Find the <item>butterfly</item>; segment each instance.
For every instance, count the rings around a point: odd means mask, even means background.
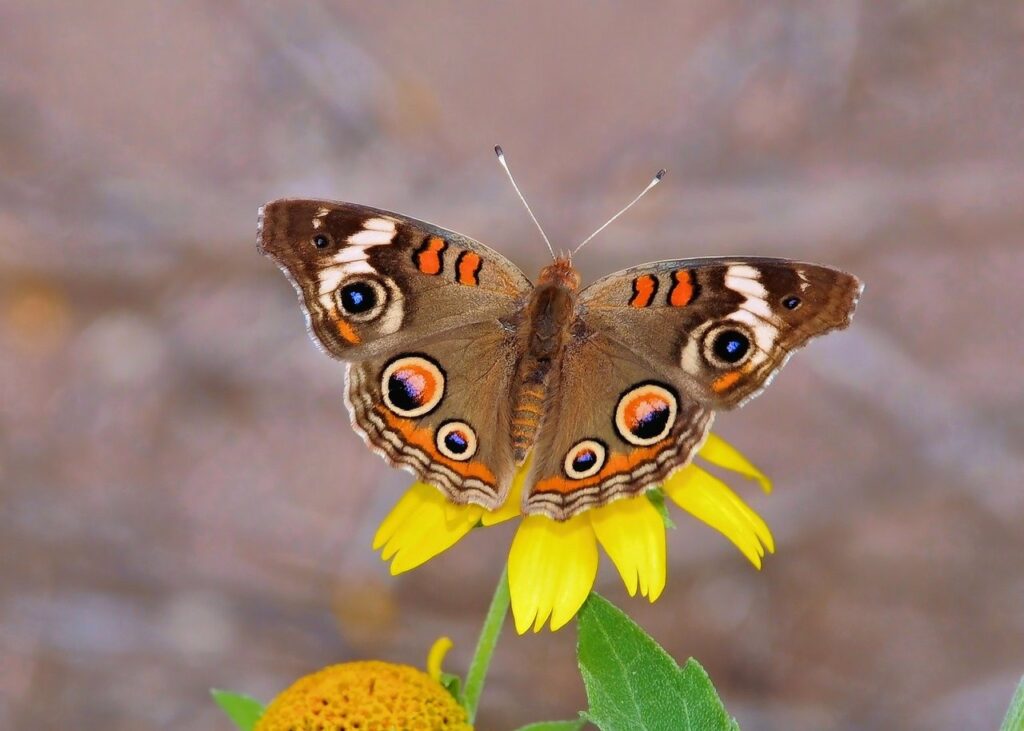
[[[494,509],[505,503],[516,471],[528,463],[521,510],[561,520],[620,498],[642,494],[688,463],[704,441],[716,412],[738,407],[762,391],[795,350],[814,337],[849,325],[862,286],[856,277],[829,267],[777,258],[690,258],[645,264],[611,274],[582,289],[570,255],[555,257],[534,283],[506,257],[470,238],[414,218],[357,204],[282,198],[259,209],[258,249],[276,262],[297,289],[312,337],[328,354],[347,363],[346,400],[353,427],[384,460],[439,488],[451,502]]]

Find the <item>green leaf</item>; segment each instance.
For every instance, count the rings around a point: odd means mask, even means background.
[[[248,696],[218,689],[211,689],[211,694],[215,701],[234,723],[240,731],[251,731],[263,713],[264,707],[262,703]]]
[[[462,692],[462,680],[458,675],[442,672],[440,680],[441,684],[460,705],[464,705],[464,700]]]
[[[518,729],[515,731],[578,731],[583,728],[584,724],[586,723],[585,719],[580,718],[575,720],[538,722],[529,724]]]
[[[660,514],[667,529],[675,529],[676,525],[670,516],[665,501],[665,493],[660,487],[649,490],[646,493],[647,498]]]
[[[1024,731],[1024,678],[1023,676],[1012,699],[1006,716],[1000,728],[1000,731]]]
[[[622,612],[596,593],[592,593],[578,615],[578,659],[590,706],[586,718],[605,731],[738,731],[738,726],[725,710],[705,671],[691,658],[682,669],[654,640]]]

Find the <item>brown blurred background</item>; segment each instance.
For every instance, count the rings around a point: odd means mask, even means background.
[[[373,656],[420,664],[437,634],[454,636],[450,669],[463,672],[513,528],[478,531],[440,559],[395,580],[368,547],[374,528],[410,480],[368,452],[350,429],[341,396],[343,370],[309,343],[291,286],[254,248],[256,208],[276,196],[305,195],[361,202],[431,220],[490,243],[534,275],[546,252],[490,151],[499,141],[555,245],[577,242],[637,192],[659,166],[671,171],[662,186],[587,248],[579,263],[587,279],[654,258],[731,253],[798,257],[848,268],[868,284],[854,327],[802,352],[761,400],[718,421],[718,429],[777,480],[771,498],[741,487],[776,532],[779,553],[757,574],[723,538],[681,514],[670,536],[669,588],[656,606],[628,599],[606,559],[598,585],[679,657],[699,657],[745,729],[995,729],[1024,666],[1024,540],[1021,284],[1024,277],[1024,7],[1018,1],[817,2],[479,4],[0,2],[0,728],[228,729],[206,690],[224,686],[268,699],[298,675],[331,662]],[[571,715],[584,705],[571,630],[522,638],[506,632],[484,695],[481,729]]]

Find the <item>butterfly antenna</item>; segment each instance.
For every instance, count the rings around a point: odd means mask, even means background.
[[[515,181],[506,162],[502,148],[499,146],[495,146],[494,150],[500,163],[503,167],[510,180],[512,185],[534,223],[540,232],[554,260],[557,258],[549,240],[533,213]]]
[[[660,182],[667,172],[665,169],[660,169],[643,191],[638,195],[628,204],[595,231],[582,242],[572,251],[570,256],[576,253],[586,244],[635,204],[648,192]]]

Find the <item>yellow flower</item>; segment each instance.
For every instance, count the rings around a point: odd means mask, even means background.
[[[592,509],[561,522],[539,515],[524,516],[513,540],[508,559],[508,576],[512,610],[517,632],[538,631],[548,622],[555,631],[571,620],[592,589],[598,566],[598,542],[610,557],[631,596],[639,592],[653,602],[662,594],[666,579],[666,540],[664,519],[649,497],[642,495]],[[439,490],[425,483],[415,483],[382,523],[374,539],[373,550],[381,550],[384,560],[390,560],[392,575],[415,568],[453,545],[477,525],[490,526],[519,516],[523,483],[529,463],[517,473],[509,498],[501,508],[491,512],[477,506],[457,506],[449,503]],[[773,537],[763,520],[720,480],[694,463],[675,472],[660,486],[666,496],[683,509],[726,536],[760,570],[765,551],[774,552]],[[739,452],[716,435],[710,435],[696,456],[707,462],[758,481],[766,493],[771,491],[770,481]]]
[[[267,708],[255,727],[255,731],[311,731],[328,728],[340,731],[387,731],[391,729],[407,729],[411,731],[472,731],[465,710],[439,682],[441,659],[452,643],[448,638],[441,638],[431,650],[428,660],[429,674],[410,666],[377,661],[360,661],[333,665],[301,678],[277,697]]]

